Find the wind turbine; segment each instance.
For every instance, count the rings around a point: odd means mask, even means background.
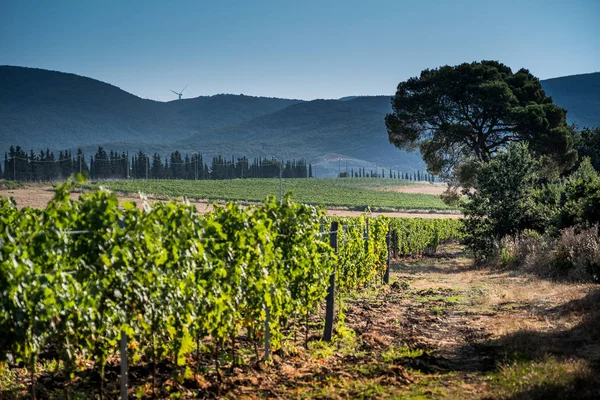
[[[187,89],[187,84],[179,93],[172,90],[169,90],[172,92],[177,95],[178,95],[178,99],[181,100],[182,98],[183,91],[184,91],[186,87]]]

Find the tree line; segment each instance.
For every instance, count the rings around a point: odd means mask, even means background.
[[[280,176],[284,178],[313,178],[311,164],[302,159],[282,161],[274,159],[261,158],[233,157],[228,158],[221,155],[213,157],[210,163],[206,162],[201,153],[183,154],[178,151],[173,152],[163,159],[160,154],[155,153],[151,156],[141,151],[130,156],[128,152],[107,151],[102,146],[88,159],[80,148],[74,153],[70,150],[60,151],[57,156],[49,149],[36,153],[32,150],[28,153],[19,146],[11,146],[4,158],[4,168],[0,167],[0,178],[19,181],[47,181],[63,179],[74,174],[81,173],[92,179],[163,179],[214,180],[245,178],[274,178]]]
[[[437,179],[434,175],[424,171],[416,170],[418,171],[407,172],[395,171],[390,168],[386,174],[386,169],[382,168],[380,173],[377,169],[366,170],[363,166],[356,169],[352,168],[348,171],[338,173],[338,177],[343,178],[378,178],[399,179],[422,182],[423,181],[432,183],[437,181]]]
[[[19,181],[48,181],[64,179],[74,174],[81,173],[92,179],[172,179],[195,180],[214,180],[256,178],[278,178],[281,174],[281,178],[310,178],[315,177],[313,165],[302,159],[282,161],[267,158],[227,157],[220,155],[214,156],[208,164],[201,153],[183,154],[178,151],[172,152],[166,158],[155,152],[152,156],[140,150],[132,155],[127,152],[107,151],[100,145],[96,153],[87,158],[82,149],[59,151],[58,155],[48,149],[36,153],[32,150],[25,152],[21,146],[11,146],[9,151],[5,152],[4,167],[0,166],[0,178]],[[374,169],[368,170],[363,167],[359,167],[337,174],[341,178],[382,178],[434,182],[438,179],[425,171],[402,172],[398,170]]]

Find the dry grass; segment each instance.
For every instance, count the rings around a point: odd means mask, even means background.
[[[385,191],[389,191],[403,193],[412,193],[425,194],[440,195],[446,191],[449,186],[445,183],[417,183],[398,187],[388,187],[380,188],[377,190]]]
[[[408,263],[400,263],[395,266],[397,277],[410,283],[413,295],[425,289],[442,288],[461,295],[465,301],[443,310],[435,322],[415,321],[412,333],[429,346],[434,355],[450,362],[452,373],[458,373],[459,382],[467,381],[471,392],[463,392],[463,383],[456,383],[456,375],[440,374],[436,377],[447,383],[446,395],[450,398],[482,397],[499,398],[542,398],[538,394],[547,394],[549,386],[563,394],[565,398],[574,398],[573,382],[584,385],[585,389],[579,395],[583,398],[600,397],[600,285],[575,283],[554,282],[521,272],[474,268],[469,259],[461,256],[458,248],[446,248],[447,254],[433,262],[427,259]],[[519,377],[530,383],[514,386],[519,373],[529,374],[531,369],[531,376]],[[554,376],[563,372],[567,378],[555,381]],[[507,371],[513,371],[513,380],[507,378]],[[523,360],[523,364],[515,365],[516,360]],[[489,385],[490,378],[496,383]]]

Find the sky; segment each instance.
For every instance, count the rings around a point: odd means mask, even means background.
[[[177,98],[170,90],[180,91],[185,85],[184,98],[225,93],[304,99],[335,98],[351,95],[393,94],[398,83],[420,73],[423,69],[488,59],[499,60],[514,69],[526,68],[541,79],[600,71],[600,0],[492,0],[426,0],[422,1],[382,0],[211,0],[145,1],[84,0],[62,1],[0,0],[0,64],[33,67],[73,73],[104,81],[143,98],[165,101]]]

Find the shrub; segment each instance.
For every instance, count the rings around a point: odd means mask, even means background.
[[[533,256],[537,256],[539,251],[546,248],[546,240],[538,232],[531,230],[527,230],[516,236],[502,238],[499,259],[501,266],[514,268],[524,266],[530,266],[536,263],[533,259]]]
[[[533,231],[525,231],[520,235],[504,238],[501,242],[501,247],[497,256],[496,263],[503,267],[517,268],[523,271],[554,279],[564,279],[574,281],[600,281],[600,236],[597,224],[591,227],[571,227],[563,229],[557,237],[546,235],[542,236]]]
[[[577,227],[570,227],[562,230],[559,238],[556,242],[554,248],[551,266],[559,276],[564,276],[573,280],[590,280],[598,281],[600,277],[600,238],[598,234],[598,224],[588,228],[580,229]]]
[[[543,232],[556,205],[551,201],[541,201],[551,197],[542,191],[538,171],[541,163],[532,157],[526,144],[510,144],[505,152],[500,153],[493,159],[487,162],[478,162],[477,181],[472,191],[464,192],[468,199],[463,202],[461,207],[465,215],[465,242],[479,261],[486,259],[498,254],[503,238],[510,236],[517,236],[527,229]]]
[[[578,169],[566,179],[560,201],[560,210],[552,224],[555,231],[578,225],[589,227],[600,222],[600,175],[593,167],[589,158],[585,158]]]

